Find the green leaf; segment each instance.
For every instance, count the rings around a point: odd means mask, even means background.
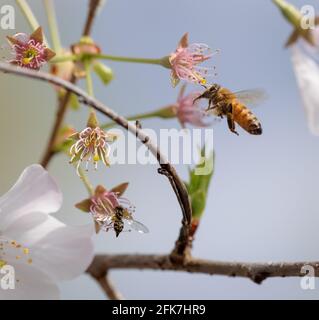
[[[189,170],[189,182],[185,184],[189,193],[191,200],[193,213],[193,217],[199,219],[202,215],[205,208],[208,191],[213,174],[214,170],[214,154],[212,151],[203,161],[203,157],[201,157],[201,161],[194,168]],[[200,151],[202,155],[204,150],[204,149]],[[206,173],[208,174],[201,174]]]
[[[206,204],[206,200],[207,194],[202,190],[198,190],[191,195],[191,199],[192,207],[193,218],[197,218],[197,219],[201,218],[202,215],[204,211]]]

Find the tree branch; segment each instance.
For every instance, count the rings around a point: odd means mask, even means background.
[[[41,72],[37,72],[27,69],[18,68],[5,63],[0,63],[0,71],[47,82],[61,87],[77,95],[83,103],[90,106],[115,122],[119,125],[132,133],[144,144],[145,144],[158,161],[160,166],[159,172],[167,176],[175,193],[182,210],[182,227],[181,231],[182,235],[177,242],[178,248],[187,247],[188,243],[190,226],[192,214],[191,206],[187,190],[183,182],[178,175],[175,169],[161,152],[159,148],[154,144],[146,133],[141,129],[129,122],[124,118],[102,103],[89,95],[84,91],[75,85],[62,79],[46,73]]]
[[[101,2],[101,0],[90,0],[89,7],[88,15],[86,21],[82,35],[85,36],[89,36],[91,32],[94,20],[96,16],[96,14]]]
[[[111,281],[107,273],[98,278],[94,277],[93,277],[97,282],[103,290],[108,298],[111,300],[124,300],[123,296],[122,295],[115,287]]]
[[[234,277],[243,277],[248,278],[257,284],[261,284],[263,280],[273,277],[300,277],[306,275],[300,271],[304,265],[313,267],[317,276],[319,276],[319,262],[295,262],[273,263],[258,263],[236,262],[229,262],[215,261],[192,258],[187,261],[183,264],[176,264],[172,262],[169,255],[156,255],[120,254],[118,255],[96,255],[91,265],[86,272],[95,278],[99,278],[111,269],[138,269],[142,270],[146,269],[172,271],[183,271],[193,273],[198,273],[212,275],[220,275]]]

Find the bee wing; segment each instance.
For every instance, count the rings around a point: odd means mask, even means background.
[[[140,233],[149,233],[149,229],[144,225],[141,223],[137,221],[132,219],[130,219],[126,220],[126,221],[131,228]]]
[[[244,104],[246,104],[250,106],[256,106],[263,102],[267,99],[267,95],[264,90],[259,88],[254,88],[256,89],[245,90],[239,91],[234,93],[238,100]]]

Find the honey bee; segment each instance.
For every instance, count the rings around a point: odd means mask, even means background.
[[[122,231],[123,231],[124,227],[124,222],[125,222],[134,230],[141,233],[148,233],[149,231],[147,227],[141,223],[133,219],[133,218],[130,212],[124,208],[120,206],[117,206],[114,211],[114,215],[109,218],[109,222],[105,228],[107,232],[110,229],[114,229],[117,238]]]
[[[224,88],[217,84],[212,84],[209,88],[205,87],[207,89],[200,95],[194,101],[204,98],[208,99],[209,103],[206,112],[222,118],[226,115],[229,130],[237,135],[239,135],[235,128],[235,123],[236,123],[250,134],[255,135],[262,135],[262,130],[261,123],[245,104],[247,103],[254,104],[258,103],[266,97],[265,93],[259,89],[248,90],[236,92],[232,92],[228,89]]]

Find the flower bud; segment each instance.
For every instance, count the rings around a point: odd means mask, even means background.
[[[73,54],[79,55],[92,54],[99,54],[101,51],[100,47],[95,44],[92,38],[85,36],[80,39],[79,43],[72,45],[71,47]]]
[[[112,69],[100,62],[96,61],[93,65],[93,68],[95,72],[104,84],[106,85],[111,81],[113,80],[113,73]]]
[[[296,7],[289,3],[284,0],[273,0],[273,1],[278,7],[281,11],[283,15],[292,25],[298,29],[302,28],[301,27],[300,24],[302,17],[301,13],[300,12]]]
[[[87,123],[87,127],[89,127],[95,129],[93,128],[99,127],[99,123],[95,112],[93,111],[91,111],[89,115],[89,117]]]
[[[158,110],[154,113],[157,117],[166,119],[175,118],[177,114],[177,105],[175,104],[171,104],[173,105],[169,105],[163,108]]]

